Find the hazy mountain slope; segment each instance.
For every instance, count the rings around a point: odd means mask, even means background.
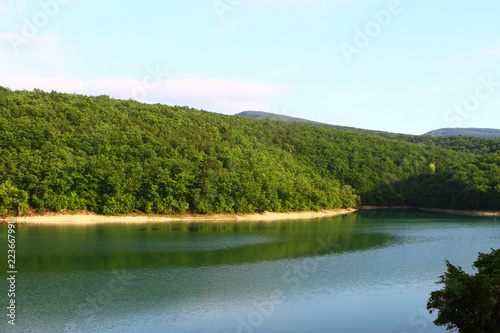
[[[243,111],[245,112],[238,113],[237,116],[260,120],[267,119],[277,121],[287,122],[294,123],[311,124],[313,125],[332,126],[332,125],[327,124],[294,117],[283,115],[271,113],[258,111]]]
[[[434,136],[470,136],[475,137],[496,138],[500,138],[500,129],[493,129],[471,128],[443,128],[426,133],[425,135]]]
[[[259,111],[246,111],[236,114],[238,116],[253,119],[260,120],[264,120],[264,119],[283,122],[312,125],[328,127],[349,131],[367,134],[376,135],[387,137],[391,137],[394,135],[401,135],[387,132],[370,130],[363,129],[351,127],[334,125],[308,120],[306,119],[277,114]]]

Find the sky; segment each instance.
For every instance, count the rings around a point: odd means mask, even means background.
[[[234,114],[248,110],[272,112],[331,124],[400,133],[421,134],[443,127],[500,128],[500,0],[471,1],[441,0],[191,0],[134,1],[119,0],[51,0],[29,1],[0,0],[0,85],[15,90],[43,90],[137,100],[143,102],[186,106],[226,114]]]

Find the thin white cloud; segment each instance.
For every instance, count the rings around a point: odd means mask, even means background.
[[[492,49],[488,49],[472,53],[467,59],[458,63],[457,66],[469,66],[481,64],[485,62],[490,61],[494,59],[500,59],[500,48],[490,48]]]
[[[114,98],[138,100],[142,102],[157,103],[162,103],[170,105],[186,105],[191,107],[229,114],[233,114],[246,110],[260,110],[267,109],[271,100],[289,92],[288,88],[284,86],[272,86],[256,82],[244,80],[194,79],[168,79],[158,82],[152,80],[147,82],[138,80],[107,77],[86,81],[53,77],[44,77],[29,75],[6,77],[0,78],[0,85],[16,90],[32,90],[36,88],[46,91],[55,90],[61,92],[91,95],[108,95]]]
[[[186,105],[195,108],[230,114],[246,110],[262,110],[267,109],[273,100],[289,93],[292,88],[241,79],[226,80],[211,78],[205,79],[196,74],[181,77],[161,72],[159,68],[149,68],[146,81],[129,78],[103,77],[96,79],[82,79],[69,76],[72,71],[78,64],[62,44],[58,35],[41,35],[31,39],[16,52],[11,43],[14,33],[0,33],[0,85],[16,90],[31,90],[35,88],[47,91],[54,91],[92,95],[108,95],[113,98],[130,99],[151,103],[162,103],[172,105]]]
[[[413,95],[417,96],[421,96],[433,94],[440,93],[446,90],[446,88],[439,84],[434,84],[431,84],[431,86],[427,88],[417,92]]]
[[[246,0],[246,3],[253,4],[274,4],[293,5],[309,5],[318,2],[318,0]]]
[[[447,80],[443,80],[438,82],[432,82],[426,87],[415,92],[415,93],[408,95],[411,97],[417,97],[429,95],[441,94],[441,95],[446,93],[455,92],[465,88],[470,82],[470,77],[455,77]]]
[[[8,11],[8,7],[6,2],[0,1],[0,15],[6,13]]]
[[[11,32],[6,33],[0,33],[0,77],[8,77],[18,75],[32,74],[43,75],[59,75],[68,71],[68,69],[75,66],[70,57],[67,53],[65,47],[61,45],[59,36],[55,34],[47,34],[38,36],[28,40],[20,45],[16,44],[19,40],[19,35]]]
[[[479,55],[485,56],[489,57],[500,58],[500,48],[496,48],[498,49],[490,49],[478,52]]]
[[[27,14],[27,4],[26,0],[21,0],[23,1],[20,1],[17,8],[17,12],[22,15]]]
[[[250,5],[254,5],[264,7],[274,6],[276,5],[280,6],[284,8],[289,8],[298,7],[299,9],[310,10],[314,12],[321,11],[327,11],[339,13],[345,11],[345,8],[341,10],[344,5],[348,4],[352,5],[351,0],[245,0],[244,3]]]
[[[334,104],[347,105],[362,102],[370,98],[371,98],[371,94],[365,91],[342,91],[344,92],[339,92],[332,94],[331,99]]]
[[[327,0],[329,1],[321,0],[245,0],[246,3],[251,4],[277,4],[287,6],[307,6],[320,3],[332,5],[336,5],[348,1],[346,0]]]

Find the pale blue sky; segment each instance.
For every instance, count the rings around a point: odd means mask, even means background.
[[[471,1],[389,0],[202,0],[180,1],[68,0],[18,1],[0,0],[0,85],[15,89],[39,89],[94,95],[106,94],[118,98],[133,98],[141,101],[193,107],[228,114],[249,110],[259,110],[289,115],[333,124],[402,133],[419,134],[442,127],[477,127],[500,128],[500,2],[496,0]]]

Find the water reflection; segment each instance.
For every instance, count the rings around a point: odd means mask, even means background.
[[[348,216],[321,220],[239,223],[158,224],[140,225],[121,224],[90,226],[64,226],[66,227],[20,225],[18,229],[19,247],[19,258],[23,263],[24,271],[67,271],[90,270],[111,270],[125,267],[129,269],[173,267],[189,267],[229,265],[281,260],[336,253],[365,250],[375,247],[387,246],[395,241],[395,236],[377,232],[360,232],[356,227],[359,216],[354,214]],[[51,246],[46,246],[49,239]]]

